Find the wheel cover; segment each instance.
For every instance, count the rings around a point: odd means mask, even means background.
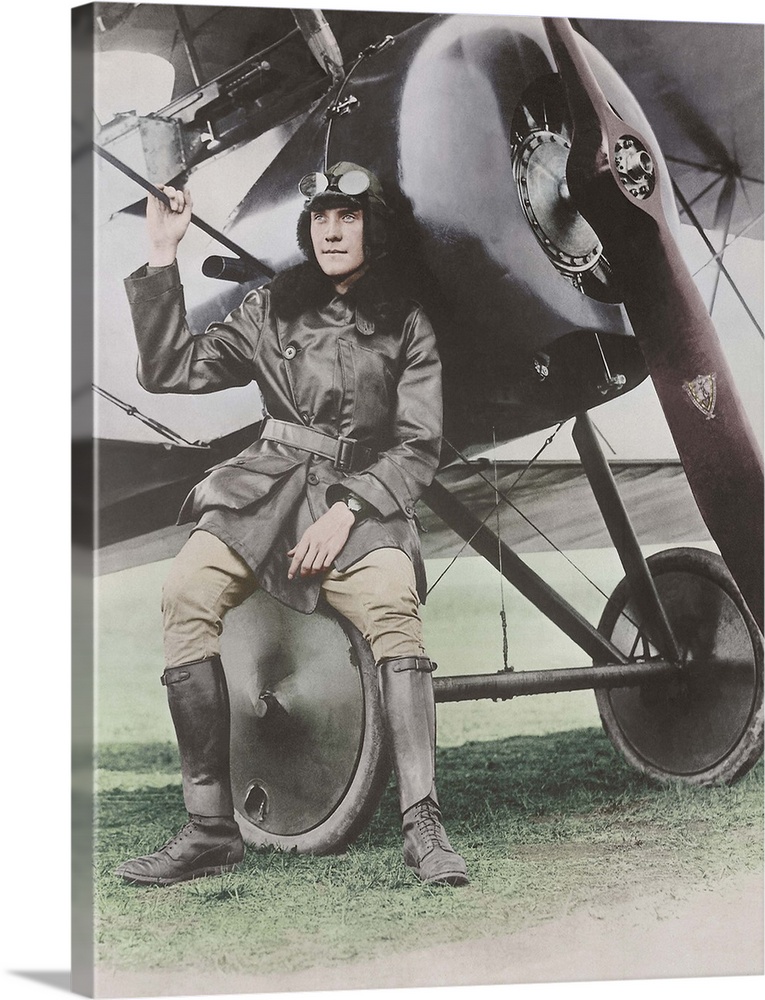
[[[633,751],[648,764],[664,772],[681,776],[699,774],[713,768],[733,750],[746,730],[757,704],[759,687],[756,653],[747,624],[730,595],[711,579],[686,572],[667,572],[656,576],[657,588],[684,657],[684,666],[677,678],[653,681],[636,688],[622,688],[600,693],[606,698],[613,717]],[[631,621],[621,615],[613,628],[613,643],[626,652],[637,651],[636,611],[629,602],[624,609]]]
[[[244,824],[278,837],[298,836],[322,824],[341,803],[356,773],[364,736],[364,694],[358,660],[346,632],[335,617],[320,608],[308,617],[281,605],[259,591],[244,604],[228,614],[222,644],[222,657],[229,685],[231,708],[231,772],[234,806]]]

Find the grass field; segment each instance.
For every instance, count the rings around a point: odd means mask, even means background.
[[[600,730],[592,692],[439,706],[439,788],[450,836],[467,859],[473,883],[463,891],[421,886],[401,865],[395,790],[390,785],[367,832],[342,856],[320,858],[251,849],[237,873],[163,889],[135,889],[114,878],[111,871],[123,858],[154,849],[184,821],[176,752],[159,677],[162,668],[157,599],[166,564],[153,564],[106,576],[99,581],[100,663],[98,697],[97,953],[101,978],[150,970],[169,975],[182,969],[216,992],[216,977],[236,973],[254,976],[349,963],[348,986],[353,986],[352,963],[437,943],[496,937],[602,901],[628,901],[649,887],[664,886],[679,899],[734,873],[762,871],[762,763],[734,787],[698,791],[683,786],[657,787],[625,764]],[[502,667],[498,577],[481,559],[462,559],[435,589],[425,609],[429,649],[441,673],[489,672]],[[511,660],[519,669],[584,665],[585,656],[506,586]],[[590,620],[597,620],[604,599],[555,555],[528,557]],[[573,556],[607,593],[621,574],[603,552],[583,551]],[[428,566],[433,581],[443,564]]]

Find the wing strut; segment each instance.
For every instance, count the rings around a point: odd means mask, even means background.
[[[344,67],[342,53],[332,30],[321,10],[317,9],[301,10],[292,8],[291,12],[311,52],[321,67],[330,77],[334,85],[340,83],[344,77]]]

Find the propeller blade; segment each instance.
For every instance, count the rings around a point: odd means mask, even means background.
[[[643,353],[698,507],[759,627],[763,629],[763,459],[708,312],[678,248],[662,207],[662,180],[647,139],[611,110],[568,20],[563,18],[544,19],[548,38],[565,90],[573,122],[573,138],[567,166],[567,186],[578,208],[601,240],[607,259],[623,285],[625,309]]]

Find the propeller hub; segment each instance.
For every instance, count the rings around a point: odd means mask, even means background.
[[[614,166],[621,182],[630,195],[639,200],[647,198],[652,194],[656,183],[656,174],[653,159],[644,145],[633,136],[626,135],[621,137],[615,144],[614,151]]]

